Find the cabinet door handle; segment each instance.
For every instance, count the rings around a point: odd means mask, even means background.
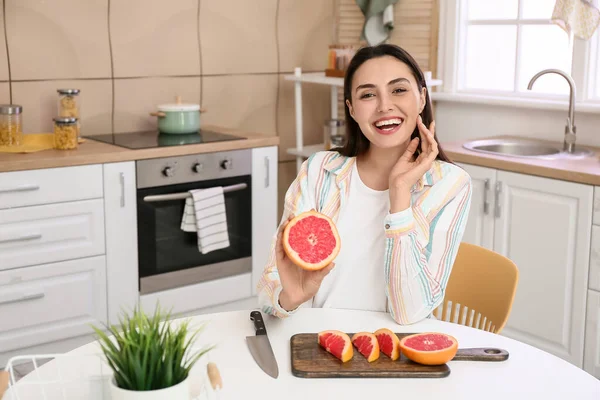
[[[488,215],[489,213],[489,208],[488,193],[490,186],[490,181],[488,177],[484,182],[484,199],[483,210],[485,215]]]
[[[28,234],[12,238],[4,239],[0,239],[0,243],[18,242],[23,241],[33,240],[40,239],[42,238],[42,234],[38,233],[34,233],[32,234]]]
[[[502,189],[502,183],[500,182],[496,182],[495,191],[495,216],[496,218],[500,218],[501,214],[500,193],[501,195]]]
[[[120,175],[121,194],[120,204],[121,208],[125,207],[125,180],[124,173],[121,172]]]
[[[270,162],[269,157],[265,157],[264,159],[265,165],[266,174],[265,175],[265,188],[269,187],[270,183],[270,170],[269,165],[270,167]]]
[[[24,185],[20,186],[11,188],[0,188],[0,193],[8,193],[15,192],[32,191],[39,190],[40,187],[37,185]]]
[[[38,291],[40,292],[36,292],[28,294],[20,294],[16,296],[9,296],[0,300],[0,305],[3,305],[13,303],[21,302],[30,300],[39,299],[45,297],[45,293],[42,291]]]

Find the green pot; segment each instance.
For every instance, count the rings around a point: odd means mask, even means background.
[[[150,113],[158,118],[158,129],[160,133],[169,134],[184,134],[197,133],[200,128],[200,116],[201,112],[199,104],[167,104],[158,106],[158,112]]]

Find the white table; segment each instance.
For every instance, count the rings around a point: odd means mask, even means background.
[[[285,321],[265,316],[266,329],[279,365],[279,377],[275,380],[263,372],[254,361],[246,346],[245,337],[254,334],[253,324],[249,318],[250,310],[203,315],[192,318],[194,326],[209,320],[207,328],[200,337],[198,346],[215,342],[218,347],[193,371],[202,375],[208,358],[219,366],[225,388],[217,396],[202,397],[210,399],[281,399],[283,395],[290,399],[319,399],[323,398],[350,399],[376,398],[383,395],[391,398],[474,399],[498,399],[505,400],[528,399],[559,399],[600,400],[600,380],[563,360],[530,346],[502,336],[450,323],[429,319],[410,326],[398,326],[388,314],[343,310],[321,309],[302,309]],[[460,347],[496,347],[506,349],[511,355],[505,362],[477,362],[457,361],[449,363],[451,371],[449,377],[425,379],[390,378],[368,379],[309,379],[294,377],[291,372],[289,338],[296,333],[313,332],[329,329],[338,329],[346,332],[373,331],[385,326],[396,332],[440,331],[450,334],[458,339]],[[97,353],[99,348],[95,342],[66,354],[72,356]],[[40,369],[53,367],[51,361]],[[95,398],[100,399],[105,398],[96,391]],[[84,367],[74,366],[80,372]],[[21,381],[26,384],[28,376]],[[73,356],[73,362],[79,359]]]

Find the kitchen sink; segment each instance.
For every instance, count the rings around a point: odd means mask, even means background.
[[[463,147],[469,150],[485,153],[516,157],[539,158],[553,158],[563,153],[559,147],[532,140],[518,139],[488,139],[471,141],[464,144]]]

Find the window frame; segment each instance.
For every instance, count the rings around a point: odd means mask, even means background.
[[[516,91],[514,85],[512,91],[503,91],[468,89],[462,87],[461,74],[465,70],[458,67],[463,61],[466,53],[467,9],[467,0],[447,0],[440,2],[440,17],[438,66],[439,76],[443,81],[443,85],[432,93],[432,100],[450,101],[495,103],[504,105],[529,106],[536,108],[562,109],[568,102],[568,94],[561,95],[538,92],[534,90],[523,92]],[[571,74],[576,86],[576,100],[579,110],[585,112],[600,112],[600,96],[594,96],[595,85],[600,85],[596,80],[596,72],[600,67],[600,27],[588,41],[572,37],[572,47]],[[526,19],[522,25],[535,23],[539,26],[541,20]],[[517,44],[516,50],[516,62],[518,67],[519,60]],[[518,70],[515,70],[515,84],[518,79]],[[519,1],[519,9],[518,18],[521,14],[521,1]],[[518,21],[518,19],[502,20],[503,21]],[[518,31],[516,40],[520,40]],[[499,21],[494,20],[490,25]],[[477,24],[483,21],[478,20]],[[548,19],[547,23],[552,24]]]
[[[587,59],[585,60],[587,68],[584,77],[586,81],[585,83],[586,91],[584,101],[595,103],[600,105],[600,79],[598,79],[600,76],[600,29],[599,27],[590,40]]]

